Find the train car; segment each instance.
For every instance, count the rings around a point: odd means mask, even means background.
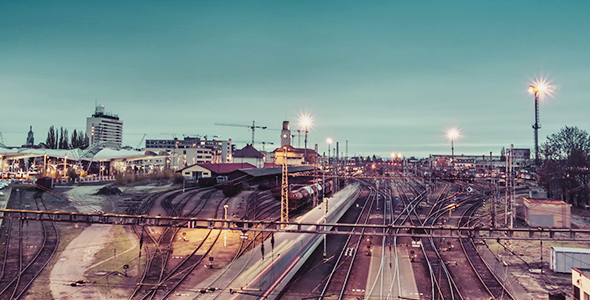
[[[228,197],[232,197],[236,195],[242,191],[242,182],[226,182],[220,185],[221,189],[223,192],[224,196]]]
[[[42,178],[38,178],[35,183],[38,189],[43,190],[47,190],[53,188],[53,179],[49,177],[40,177]]]
[[[323,183],[316,183],[300,186],[292,187],[292,190],[288,193],[289,203],[289,209],[294,210],[304,205],[305,205],[313,200],[314,195],[318,195],[319,200],[325,195],[332,193],[333,182],[330,180]],[[271,192],[275,199],[280,200],[281,198],[281,192],[280,187],[271,189]]]

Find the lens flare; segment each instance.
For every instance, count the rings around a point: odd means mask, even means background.
[[[546,78],[542,77],[538,78],[535,78],[529,86],[529,90],[528,88],[529,93],[533,94],[538,93],[539,98],[542,99],[546,98],[547,96],[553,98],[554,98],[555,88],[551,81]]]
[[[447,133],[447,138],[452,139],[450,140],[454,140],[456,139],[460,136],[460,132],[457,128],[453,127],[453,128],[448,129],[446,133]]]
[[[299,117],[299,124],[300,128],[304,130],[308,130],[313,124],[313,119],[310,114],[306,113],[301,113]]]

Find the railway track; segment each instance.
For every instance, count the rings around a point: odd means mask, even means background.
[[[344,295],[348,291],[348,296],[354,297],[359,296],[364,296],[364,288],[362,292],[355,289],[354,291],[346,290],[353,272],[355,262],[362,248],[361,245],[364,239],[363,235],[348,235],[345,245],[340,252],[334,266],[327,279],[323,289],[318,299],[324,299],[326,296],[331,294],[338,295],[338,299],[343,299]],[[377,198],[377,192],[375,189],[371,189],[366,203],[363,207],[355,223],[360,223],[367,224],[370,220],[371,214]],[[370,255],[370,247],[367,251],[367,255]],[[360,231],[364,233],[364,228]]]
[[[485,295],[493,299],[515,299],[502,282],[495,274],[490,267],[482,258],[478,252],[473,240],[469,238],[460,238],[458,241],[469,265],[473,271],[475,277],[480,282]],[[475,212],[480,207],[481,202],[470,205],[461,216],[459,226],[469,226]]]
[[[26,223],[11,220],[3,223],[7,231],[3,261],[0,288],[0,299],[23,299],[28,289],[37,278],[47,265],[57,250],[59,243],[59,233],[55,224],[47,221]],[[20,200],[11,202],[11,206],[21,206],[25,205],[34,207],[38,210],[47,210],[42,198],[43,192],[35,192],[34,197],[34,203],[24,203]],[[24,191],[21,191],[19,195],[14,196],[21,198]]]
[[[134,227],[141,241],[145,240],[143,236],[147,234],[146,250],[147,262],[142,278],[133,292],[129,299],[164,299],[180,286],[187,277],[203,260],[219,237],[220,231],[213,235],[210,229],[191,254],[186,256],[179,262],[170,263],[169,259],[172,252],[172,247],[180,228],[166,227],[160,232],[141,229]],[[196,190],[186,195],[182,195],[178,191],[163,196],[161,204],[168,214],[174,216],[195,216],[202,212],[207,205],[209,199],[216,190],[210,189]],[[218,217],[219,209],[229,198],[224,198],[216,203],[215,212],[213,218]],[[209,239],[214,239],[207,250],[202,249]],[[198,201],[191,201],[195,196],[200,194]],[[186,207],[190,201],[192,208]]]

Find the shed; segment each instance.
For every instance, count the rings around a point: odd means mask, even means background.
[[[524,218],[527,224],[532,227],[566,228],[571,228],[571,205],[559,200],[523,198],[523,208]]]
[[[572,273],[572,268],[585,269],[590,268],[590,249],[586,248],[553,247],[551,247],[550,260],[550,269],[555,272],[562,273]]]

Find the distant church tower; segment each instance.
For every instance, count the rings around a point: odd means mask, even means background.
[[[26,144],[28,146],[34,146],[34,134],[32,130],[32,126],[30,126],[30,130],[27,137]]]
[[[281,132],[281,147],[288,145],[291,145],[291,133],[289,127],[289,121],[283,121],[283,128]]]

